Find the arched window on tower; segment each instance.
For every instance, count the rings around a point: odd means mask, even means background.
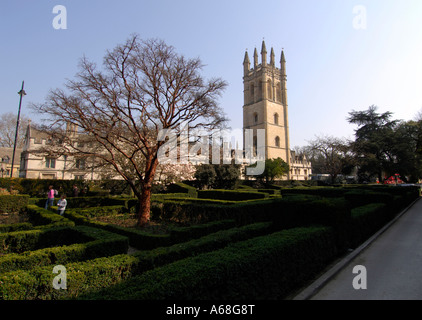
[[[280,138],[277,136],[275,139],[275,145],[276,147],[280,147]]]
[[[273,96],[272,92],[273,88],[272,87],[272,83],[270,79],[267,82],[267,98],[268,100],[272,100],[273,99],[272,95]]]
[[[258,120],[258,115],[256,112],[253,114],[254,124],[257,124],[259,119]]]
[[[254,98],[255,92],[255,88],[254,83],[251,83],[250,86],[250,97],[249,102],[252,103],[255,101],[255,96]]]
[[[274,124],[278,125],[279,123],[279,117],[278,113],[275,113],[274,116]]]
[[[277,83],[276,88],[276,99],[274,99],[278,102],[281,102],[281,98],[282,100],[281,95],[282,97],[281,92],[281,84],[279,83]]]
[[[258,101],[262,100],[262,93],[263,85],[262,81],[259,81],[257,89],[256,100],[254,101]]]

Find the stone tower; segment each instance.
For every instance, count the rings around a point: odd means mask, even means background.
[[[263,40],[261,51],[261,62],[259,65],[257,49],[255,47],[252,69],[247,50],[246,52],[243,64],[244,68],[244,75],[243,79],[244,85],[243,127],[244,129],[265,129],[265,159],[282,158],[286,163],[290,164],[290,151],[287,98],[287,93],[286,84],[287,80],[286,69],[286,62],[283,50],[281,54],[280,68],[276,68],[274,51],[271,47],[270,60],[267,64],[267,52],[265,42]],[[254,131],[254,144],[256,141],[255,137],[256,132]]]

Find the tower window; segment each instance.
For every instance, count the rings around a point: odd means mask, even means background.
[[[275,113],[274,116],[274,124],[278,125],[279,123],[279,117],[278,113]]]
[[[280,147],[280,138],[277,136],[275,139],[275,145],[276,147]]]
[[[258,114],[256,113],[254,113],[254,123],[257,124],[258,122]]]
[[[266,97],[270,100],[274,99],[272,97],[272,85],[271,80],[268,80],[267,83],[267,96],[269,97]]]
[[[56,159],[54,158],[46,157],[46,168],[55,168],[56,166]]]
[[[250,86],[250,102],[253,103],[255,99],[254,94],[255,96],[255,88],[253,83],[251,83]]]

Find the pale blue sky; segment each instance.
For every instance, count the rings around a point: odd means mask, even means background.
[[[243,82],[243,61],[245,49],[251,57],[256,46],[259,52],[264,37],[268,50],[274,46],[277,62],[284,47],[287,63],[291,147],[305,145],[317,135],[332,135],[338,137],[353,138],[353,127],[347,123],[346,118],[351,110],[366,110],[371,104],[378,105],[380,112],[391,111],[396,119],[411,120],[422,108],[422,0],[241,0],[172,0],[139,1],[131,0],[112,1],[88,0],[0,0],[0,108],[0,112],[17,112],[19,98],[18,93],[23,79],[28,95],[24,97],[22,113],[38,120],[42,115],[31,115],[27,107],[29,102],[43,102],[50,88],[63,87],[66,78],[73,78],[77,70],[78,60],[84,55],[100,64],[105,51],[123,42],[134,32],[145,38],[161,38],[188,57],[199,57],[206,66],[202,73],[207,77],[221,77],[230,84],[219,102],[230,119],[233,130],[242,128]],[[67,30],[55,30],[51,24],[55,16],[52,12],[55,5],[64,5],[67,10]],[[353,23],[357,15],[352,9],[361,4],[367,11],[366,29],[355,29]]]

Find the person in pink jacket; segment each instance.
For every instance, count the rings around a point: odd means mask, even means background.
[[[48,193],[47,191],[48,198],[46,202],[45,207],[46,211],[49,207],[53,206],[54,201],[55,191],[52,185],[50,185],[49,188]]]

